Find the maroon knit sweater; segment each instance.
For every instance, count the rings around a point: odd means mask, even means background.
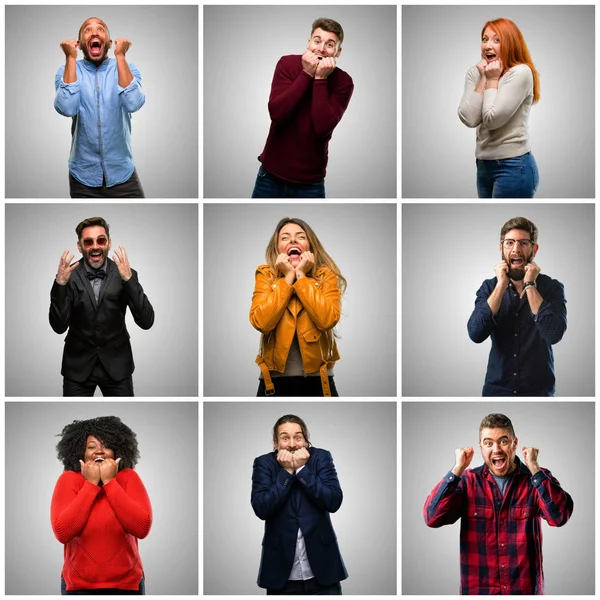
[[[328,154],[328,144],[334,129],[341,119],[349,103],[354,87],[351,76],[337,67],[325,80],[315,80],[302,70],[301,55],[287,55],[279,60],[274,73],[268,106],[270,117],[272,122],[264,150],[259,158],[266,170],[273,175],[289,182],[304,184],[321,180],[325,177]]]

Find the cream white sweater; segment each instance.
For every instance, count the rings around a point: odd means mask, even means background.
[[[487,160],[509,158],[522,155],[530,151],[528,128],[528,120],[533,98],[533,77],[530,67],[524,64],[519,64],[508,70],[499,80],[497,89],[487,89],[481,94],[476,93],[475,89],[480,79],[480,73],[475,65],[467,71],[464,92],[458,111],[459,119],[469,127],[477,127],[476,146],[476,158]]]

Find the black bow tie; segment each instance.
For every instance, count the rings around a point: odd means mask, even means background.
[[[107,273],[103,270],[99,270],[97,271],[91,272],[87,272],[87,278],[91,281],[92,281],[97,278],[101,279],[101,280],[105,278]]]

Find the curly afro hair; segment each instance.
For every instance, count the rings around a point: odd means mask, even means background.
[[[88,436],[92,435],[102,442],[106,448],[111,449],[114,453],[115,459],[120,457],[119,470],[127,468],[134,468],[139,459],[138,443],[135,433],[116,416],[106,416],[81,421],[76,420],[63,428],[60,441],[56,446],[58,459],[62,461],[65,471],[81,471],[79,460],[83,460]]]

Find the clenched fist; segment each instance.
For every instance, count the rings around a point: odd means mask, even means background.
[[[462,447],[455,450],[455,464],[452,471],[456,476],[460,477],[472,461],[474,454],[474,447]]]
[[[114,41],[114,55],[117,56],[121,55],[124,56],[130,47],[132,43],[128,40],[124,38],[116,38]]]
[[[336,62],[335,58],[331,57],[323,57],[317,66],[315,75],[315,79],[325,79],[335,70],[336,66]]]
[[[539,452],[538,448],[531,447],[527,447],[523,446],[522,449],[523,454],[525,463],[533,476],[536,473],[540,470],[537,460]]]
[[[80,47],[79,45],[79,41],[75,40],[66,40],[62,42],[61,41],[60,45],[64,53],[67,58],[71,57],[76,59],[78,55],[78,51]]]

